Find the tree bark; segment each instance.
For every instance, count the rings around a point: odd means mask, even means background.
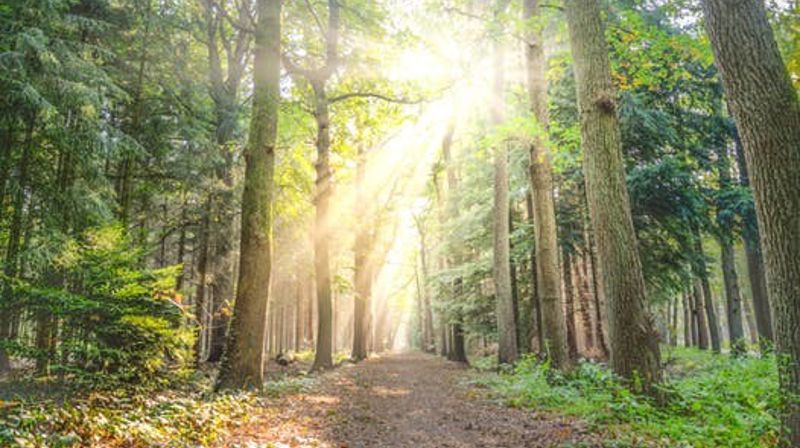
[[[594,334],[591,313],[591,302],[588,273],[586,267],[586,260],[587,254],[584,252],[580,258],[574,263],[574,271],[579,287],[580,307],[584,333],[586,349],[591,351],[594,347]]]
[[[652,391],[652,386],[661,381],[660,353],[658,343],[658,335],[654,328],[652,319],[645,307],[646,291],[632,219],[624,173],[620,133],[603,24],[598,0],[566,0],[565,6],[574,63],[581,123],[581,140],[584,151],[584,171],[591,222],[595,232],[609,321],[611,354],[610,365],[615,373],[630,380],[637,379],[644,391]]]
[[[494,162],[493,253],[493,277],[495,289],[496,311],[498,334],[498,363],[514,364],[518,357],[517,336],[511,285],[509,256],[510,252],[509,234],[508,159],[508,150],[505,142],[501,142],[494,148]],[[493,91],[491,107],[492,123],[498,127],[504,121],[504,69],[505,56],[502,42],[496,37],[493,42]],[[496,23],[507,6],[507,0],[498,0],[494,12]]]
[[[771,350],[774,339],[774,333],[768,294],[767,290],[763,256],[759,239],[759,228],[754,207],[745,211],[742,216],[743,222],[742,238],[744,242],[748,273],[750,284],[752,299],[759,339],[758,340],[761,352]],[[751,189],[744,151],[738,131],[734,135],[737,165],[739,169],[739,182],[741,186]]]
[[[689,293],[685,291],[682,293],[683,313],[684,341],[684,347],[690,347],[694,345],[693,332],[693,320],[691,306],[691,299]]]
[[[708,330],[711,348],[714,353],[719,353],[721,349],[719,330],[719,325],[713,299],[712,291],[710,287],[704,249],[702,243],[702,237],[698,229],[693,229],[694,235],[694,245],[696,260],[694,267],[696,275],[700,282],[702,293],[703,302],[697,305],[705,309],[705,318],[702,322],[704,327]]]
[[[719,239],[721,250],[721,263],[726,301],[726,309],[727,325],[731,351],[735,355],[739,355],[746,351],[746,342],[744,338],[743,321],[743,313],[736,269],[733,241],[732,222],[725,218],[725,212],[728,205],[720,199],[717,209],[717,220],[719,231]],[[717,167],[719,182],[719,191],[723,192],[732,188],[732,182],[730,172],[730,160],[726,146],[721,145],[717,151]]]
[[[572,265],[572,255],[565,247],[562,252],[564,291],[566,328],[566,332],[568,348],[568,353],[571,360],[577,360],[578,354],[575,320],[574,293],[574,288],[571,265]]]
[[[800,106],[797,95],[782,59],[767,18],[764,2],[759,0],[742,0],[734,2],[723,0],[704,0],[703,5],[707,29],[730,108],[740,134],[752,183],[765,263],[768,294],[773,318],[781,395],[786,398],[782,409],[784,446],[800,446],[800,174],[800,149]]]
[[[13,208],[5,256],[2,301],[0,321],[0,342],[13,340],[16,336],[15,328],[19,313],[15,300],[13,288],[11,283],[17,276],[19,268],[19,257],[22,241],[24,216],[27,200],[27,193],[33,148],[33,136],[36,124],[36,118],[31,116],[26,133],[21,156],[18,165],[17,189],[13,197]],[[11,371],[10,357],[4,347],[0,346],[0,372]]]
[[[246,165],[242,206],[242,222],[239,277],[236,300],[217,385],[218,388],[261,387],[264,380],[264,343],[267,329],[266,316],[272,260],[272,209],[275,151],[280,93],[280,30],[281,0],[258,0],[255,40],[253,108],[247,147],[245,151]]]
[[[551,361],[553,366],[562,370],[571,368],[572,363],[569,355],[564,314],[561,302],[561,279],[559,269],[557,229],[556,225],[550,150],[547,145],[547,132],[549,121],[549,115],[547,109],[547,82],[545,76],[545,60],[541,24],[537,22],[527,36],[526,66],[530,106],[537,123],[540,135],[536,136],[530,150],[530,174],[533,205],[537,276],[536,282],[542,317],[543,347]],[[524,0],[524,20],[541,21],[540,9],[538,0]]]
[[[706,350],[709,348],[708,328],[706,318],[705,310],[703,304],[704,304],[703,291],[700,279],[695,278],[692,289],[693,293],[693,313],[696,329],[696,336],[695,340],[699,349]]]

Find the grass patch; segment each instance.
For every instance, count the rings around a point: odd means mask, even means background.
[[[721,447],[776,446],[779,424],[776,412],[779,399],[774,357],[761,358],[750,356],[736,359],[726,355],[716,355],[691,349],[676,349],[669,352],[667,378],[663,388],[668,401],[660,407],[649,398],[631,393],[605,366],[584,361],[570,374],[562,375],[531,357],[523,359],[511,372],[496,374],[478,374],[472,383],[483,385],[510,406],[542,409],[579,417],[609,434],[620,443],[640,444],[645,443],[656,446]]]

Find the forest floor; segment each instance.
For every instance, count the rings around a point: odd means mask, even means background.
[[[347,364],[326,374],[305,391],[275,399],[246,425],[235,430],[223,447],[332,447],[341,448],[378,447],[527,447],[596,446],[600,444],[598,436],[589,432],[585,424],[575,419],[534,411],[506,407],[489,399],[486,391],[468,384],[469,371],[465,366],[430,355],[414,352],[377,356],[356,365]]]

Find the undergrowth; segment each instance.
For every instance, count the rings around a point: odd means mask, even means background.
[[[572,373],[562,375],[532,357],[524,359],[508,372],[496,374],[478,374],[472,379],[473,384],[485,386],[508,405],[555,412],[582,418],[596,430],[606,433],[622,445],[680,447],[767,447],[776,445],[779,421],[776,415],[779,399],[774,358],[749,356],[738,358],[685,349],[675,349],[668,356],[668,366],[663,391],[667,401],[660,406],[650,398],[632,393],[603,365],[582,361]]]
[[[304,391],[309,386],[312,378],[286,378],[266,383],[262,392],[247,392],[212,394],[204,390],[178,390],[144,393],[127,390],[92,392],[83,397],[66,399],[9,400],[0,402],[0,446],[22,448],[95,446],[110,447],[189,447],[212,446],[224,438],[230,429],[247,423],[264,405],[264,398],[275,398]]]

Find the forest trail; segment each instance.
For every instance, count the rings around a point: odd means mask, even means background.
[[[468,371],[465,367],[431,355],[412,352],[375,357],[356,365],[348,365],[326,374],[309,391],[270,402],[264,413],[239,430],[224,445],[230,447],[333,447],[339,448],[396,447],[558,447],[583,442],[589,447],[598,442],[581,422],[533,411],[508,408],[489,401],[482,390],[463,384]]]

